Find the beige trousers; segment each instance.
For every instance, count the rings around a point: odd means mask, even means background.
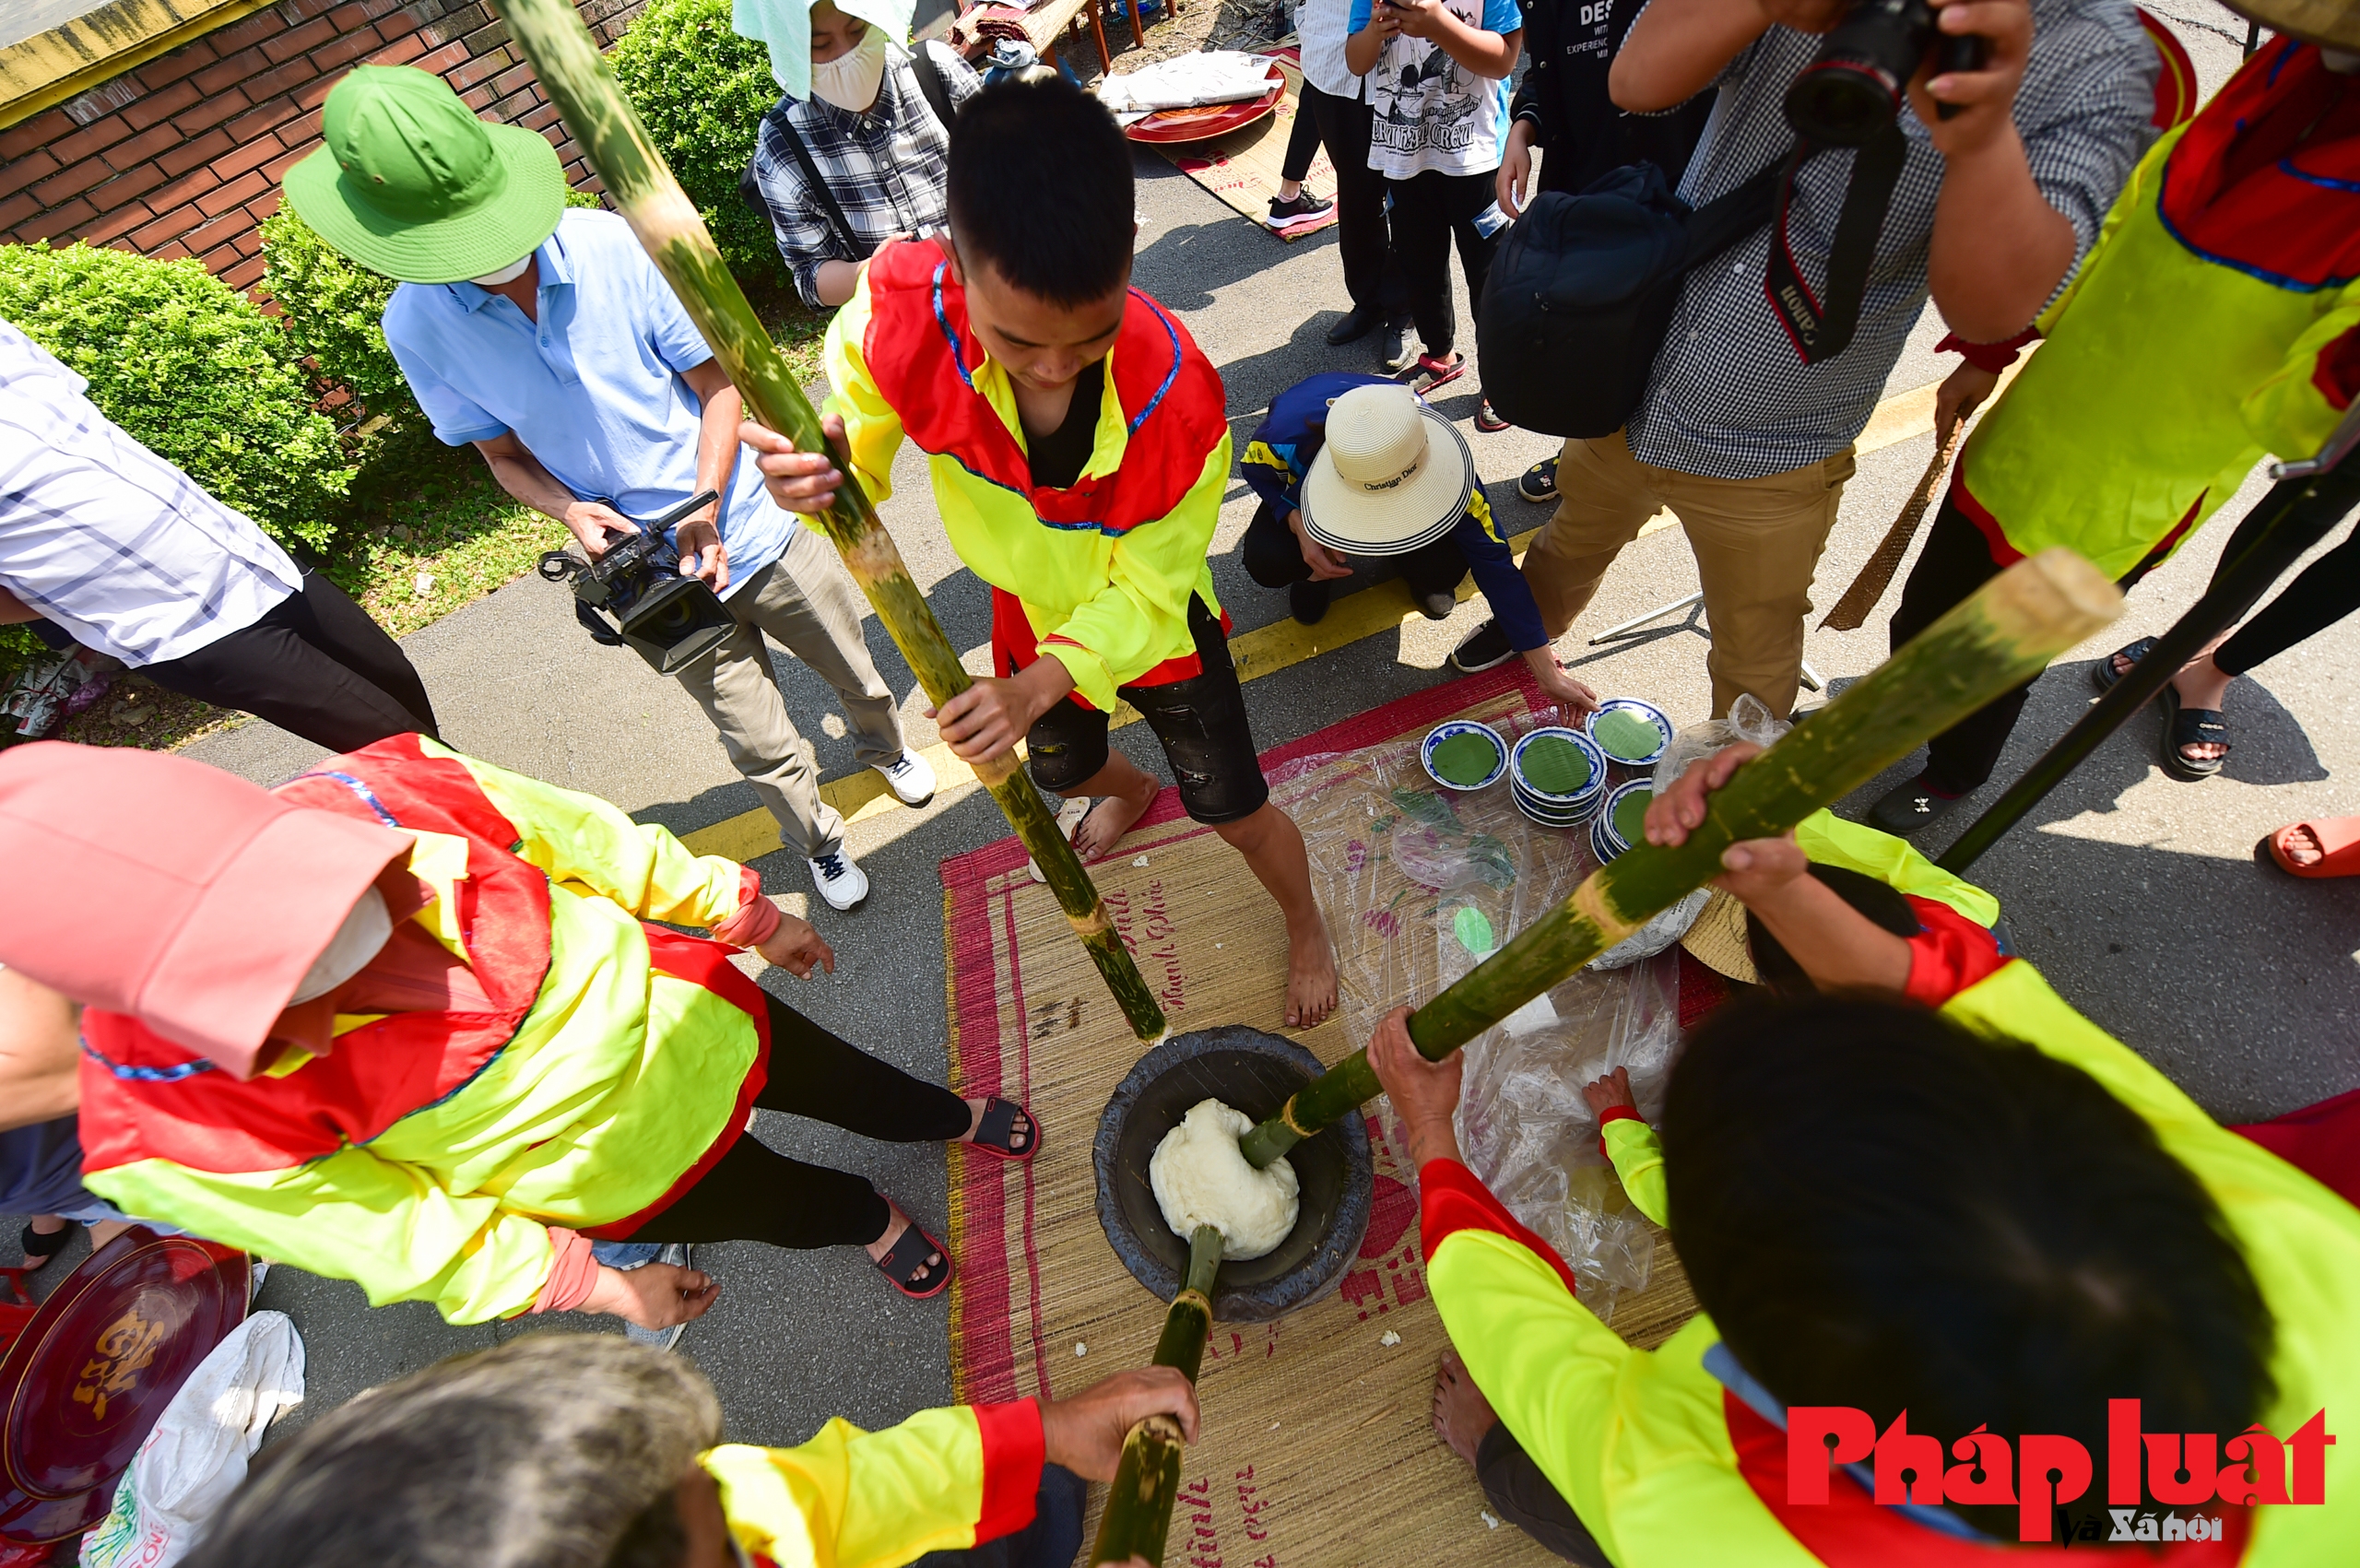
[[[1697,563],[1711,636],[1712,716],[1724,716],[1739,694],[1751,692],[1780,717],[1791,712],[1799,686],[1809,593],[1818,560],[1834,524],[1843,487],[1856,468],[1851,446],[1802,469],[1752,479],[1710,478],[1639,462],[1619,431],[1604,438],[1566,442],[1558,470],[1559,505],[1528,550],[1522,566],[1552,639],[1563,635],[1591,599],[1609,565],[1653,514],[1668,507],[1683,526]]]
[[[839,850],[844,826],[841,815],[820,797],[818,779],[784,699],[765,632],[834,687],[856,742],[856,757],[865,765],[891,763],[904,750],[897,707],[867,650],[861,617],[866,601],[850,582],[833,548],[808,525],[797,526],[781,558],[761,570],[725,601],[738,625],[713,654],[677,672],[676,679],[695,698],[716,727],[730,760],[780,824],[782,843],[810,859]]]

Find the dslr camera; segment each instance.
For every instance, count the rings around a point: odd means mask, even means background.
[[[682,519],[717,500],[717,492],[705,490],[654,520],[628,519],[636,532],[610,545],[594,562],[563,549],[545,552],[537,567],[545,581],[572,583],[577,619],[598,644],[631,646],[659,674],[670,675],[713,652],[737,624],[712,587],[701,578],[679,575],[678,552],[666,542],[667,531]],[[615,619],[611,628],[600,611]],[[620,513],[613,501],[599,500]]]
[[[1988,41],[1975,34],[1943,34],[1937,29],[1937,7],[1927,0],[1853,0],[1841,22],[1826,37],[1815,60],[1791,83],[1783,103],[1791,128],[1810,144],[1860,147],[1894,122],[1908,82],[1929,48],[1940,48],[1934,74],[1981,70],[1988,55]],[[1938,113],[1947,120],[1957,106],[1942,103]]]

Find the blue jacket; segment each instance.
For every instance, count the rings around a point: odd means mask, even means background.
[[[1359,385],[1387,384],[1387,378],[1360,372],[1328,372],[1308,378],[1280,393],[1250,441],[1242,462],[1244,478],[1280,518],[1299,508],[1299,489],[1323,436],[1328,408],[1336,397]],[[1469,511],[1449,536],[1486,598],[1497,624],[1519,653],[1544,646],[1549,643],[1535,599],[1496,524],[1484,488],[1479,480],[1472,490]]]

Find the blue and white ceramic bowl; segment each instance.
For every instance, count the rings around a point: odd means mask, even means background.
[[[1481,789],[1496,783],[1508,767],[1509,748],[1501,736],[1488,725],[1474,721],[1454,720],[1438,725],[1423,739],[1420,753],[1422,764],[1434,782],[1446,789],[1462,792]],[[1439,745],[1459,735],[1479,736],[1492,746],[1495,753],[1494,763],[1481,780],[1472,783],[1458,783],[1446,778],[1435,768],[1434,754]]]
[[[1652,784],[1646,780],[1634,780],[1617,786],[1605,796],[1590,824],[1590,837],[1593,853],[1602,866],[1628,850],[1633,845],[1617,831],[1614,820],[1617,807],[1634,795],[1652,796]]]
[[[1668,716],[1653,704],[1634,698],[1614,698],[1606,701],[1587,717],[1584,725],[1587,736],[1610,763],[1625,768],[1651,768],[1668,748],[1673,737],[1674,729]],[[1611,713],[1622,713],[1644,722],[1656,731],[1657,741],[1644,757],[1627,757],[1617,755],[1598,739],[1598,725]]]
[[[1562,825],[1587,819],[1594,812],[1608,788],[1607,761],[1602,752],[1587,737],[1574,729],[1544,725],[1527,734],[1516,742],[1510,755],[1509,778],[1519,806],[1529,805]],[[1582,786],[1571,792],[1551,792],[1537,787],[1525,776],[1524,766],[1527,751],[1544,738],[1563,741],[1577,749],[1588,766],[1588,777]]]

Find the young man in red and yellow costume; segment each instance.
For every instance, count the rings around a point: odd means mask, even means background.
[[[768,995],[729,961],[743,948],[805,977],[834,955],[810,925],[765,899],[750,868],[690,853],[663,828],[635,824],[608,803],[506,772],[411,734],[332,759],[273,792],[175,755],[40,742],[0,757],[0,861],[32,896],[0,901],[0,962],[83,1005],[79,1039],[0,1060],[0,1126],[78,1105],[86,1185],[119,1207],[364,1289],[372,1303],[424,1299],[456,1324],[560,1309],[610,1313],[654,1330],[701,1315],[717,1289],[704,1274],[662,1262],[619,1269],[597,1259],[596,1243],[760,1240],[782,1246],[861,1245],[905,1293],[935,1294],[950,1276],[941,1249],[862,1177],[786,1159],[746,1133],[758,1106],[813,1117],[890,1141],[965,1140],[1019,1159],[1031,1153],[1032,1124],[1009,1102],[966,1102],[851,1046]],[[709,928],[708,941],[655,922]]]
[[[1268,796],[1206,559],[1231,471],[1231,444],[1220,377],[1177,320],[1129,283],[1135,228],[1130,148],[1102,106],[1055,77],[989,87],[962,107],[950,137],[948,235],[881,246],[829,329],[827,431],[872,500],[889,495],[891,461],[905,437],[927,453],[936,501],[951,548],[993,590],[993,671],[935,714],[955,755],[976,762],[1025,740],[1033,781],[1054,793],[1101,797],[1075,834],[1085,860],[1106,854],[1154,800],[1159,782],[1108,748],[1107,727],[1119,701],[1133,704],[1162,742],[1187,813],[1237,848],[1285,914],[1290,951],[1284,1021],[1307,1028],[1335,1008],[1335,965],[1298,829]],[[785,437],[750,422],[741,429],[780,506],[807,513],[824,509],[843,480],[829,455],[798,454]]]
[[[2332,1422],[2360,1403],[2360,1208],[2261,1146],[2217,1124],[2151,1066],[2079,1015],[1976,920],[1938,897],[1909,898],[1917,936],[1884,929],[1814,875],[1792,837],[1731,845],[1718,884],[1741,901],[1821,994],[1732,1004],[1698,1029],[1673,1074],[1662,1123],[1659,1203],[1703,1311],[1653,1351],[1630,1347],[1576,1300],[1571,1270],[1466,1170],[1453,1133],[1458,1058],[1427,1064],[1393,1014],[1368,1048],[1419,1161],[1426,1278],[1464,1367],[1446,1367],[1437,1421],[1482,1469],[1502,1447],[1528,1456],[1519,1490],[1485,1488],[1496,1505],[1569,1562],[1631,1568],[1729,1562],[1754,1568],[1952,1568],[2050,1560],[2087,1540],[2158,1540],[2142,1563],[2322,1568],[2347,1561],[2360,1521],[2360,1467],[2339,1460]],[[1788,1421],[1830,1408],[1858,1411],[1869,1436],[1916,1445],[1907,1491],[1815,1465],[1790,1495]],[[1705,799],[1759,749],[1738,745],[1693,768],[1649,811],[1649,841],[1676,843],[1703,820]],[[2077,1442],[2091,1469],[2050,1459]],[[1874,1460],[1865,1442],[1836,1458]]]

